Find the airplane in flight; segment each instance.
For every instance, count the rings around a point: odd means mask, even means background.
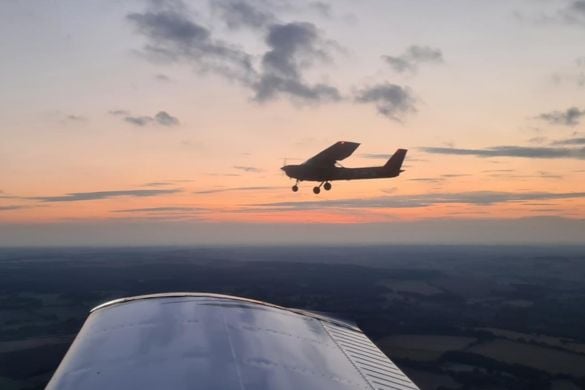
[[[332,187],[331,181],[338,180],[346,180],[391,178],[399,176],[402,171],[401,167],[405,158],[407,151],[406,149],[398,149],[384,166],[352,168],[347,168],[340,166],[338,162],[348,157],[357,149],[360,144],[355,142],[339,141],[301,164],[295,165],[286,165],[281,168],[288,177],[296,179],[296,183],[292,187],[292,192],[296,192],[300,189],[298,185],[300,181],[316,181],[321,183],[313,188],[314,194],[319,194],[321,190],[321,185],[328,192]]]

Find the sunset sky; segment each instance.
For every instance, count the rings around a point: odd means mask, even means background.
[[[0,245],[91,245],[313,243],[585,243],[585,0],[425,0],[305,1],[281,0],[153,1],[76,0],[24,1],[8,0],[0,2]],[[295,183],[279,170],[283,163],[300,163],[340,139],[362,144],[343,166],[382,165],[397,148],[409,149],[403,175],[394,179],[334,182],[332,190],[314,196],[311,183],[303,182],[297,194],[289,189]]]

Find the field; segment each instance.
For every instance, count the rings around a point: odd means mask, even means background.
[[[353,321],[400,367],[424,390],[455,389],[569,390],[585,388],[585,248],[455,247],[282,247],[260,248],[246,247],[206,248],[22,249],[0,250],[0,386],[2,390],[43,389],[92,307],[115,298],[156,292],[189,291],[224,293],[262,300],[281,305],[330,313]]]

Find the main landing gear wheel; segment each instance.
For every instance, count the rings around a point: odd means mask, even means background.
[[[292,186],[292,190],[293,192],[297,192],[299,189],[298,184],[297,186],[296,184]]]
[[[323,187],[325,187],[323,188],[327,191],[331,190],[332,186],[331,184],[332,183],[326,182]]]
[[[320,188],[319,186],[315,186],[313,189],[314,194],[319,194],[320,192]]]

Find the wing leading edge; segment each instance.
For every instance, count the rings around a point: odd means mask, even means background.
[[[337,161],[340,161],[348,157],[359,147],[359,143],[344,141],[339,141],[316,155],[307,160],[303,165],[309,165],[323,167],[334,166]]]

